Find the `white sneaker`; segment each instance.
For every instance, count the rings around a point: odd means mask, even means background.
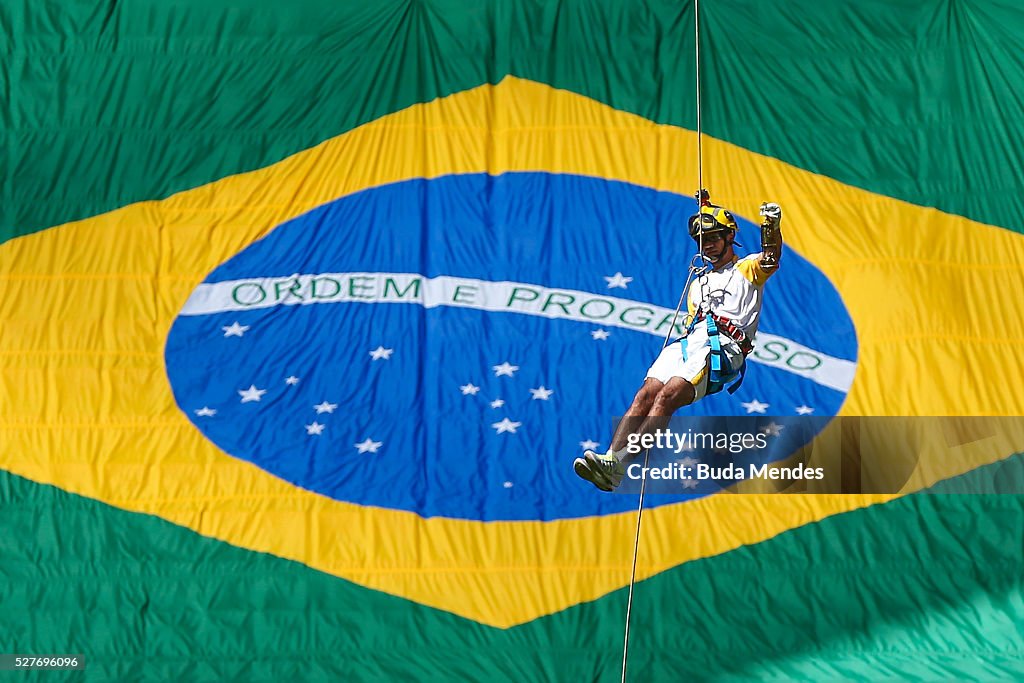
[[[611,455],[596,453],[590,450],[586,450],[583,457],[574,459],[574,472],[583,479],[592,483],[603,491],[612,491],[620,484],[625,472],[624,465]]]

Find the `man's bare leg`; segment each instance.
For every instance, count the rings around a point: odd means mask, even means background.
[[[611,449],[613,453],[620,453],[626,448],[630,434],[639,434],[652,433],[667,426],[671,417],[680,407],[691,404],[695,400],[696,392],[694,386],[680,377],[672,377],[667,384],[653,378],[647,378],[636,395],[632,404],[618,425],[612,440]]]
[[[600,454],[589,450],[574,461],[574,471],[582,478],[592,483],[602,490],[611,491],[617,488],[625,473],[624,461],[628,455],[626,449],[630,435],[635,433],[644,434],[667,426],[672,414],[680,407],[693,402],[696,393],[693,385],[679,377],[672,377],[667,384],[648,377],[636,395],[630,407],[617,425],[609,454]]]

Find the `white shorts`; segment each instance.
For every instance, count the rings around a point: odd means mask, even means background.
[[[659,355],[645,375],[666,384],[672,377],[679,377],[691,383],[696,388],[695,402],[706,394],[709,369],[710,345],[705,324],[699,322],[687,337],[668,345]],[[736,342],[721,333],[719,337],[724,352],[731,365],[733,371],[738,371],[745,361],[744,357]]]

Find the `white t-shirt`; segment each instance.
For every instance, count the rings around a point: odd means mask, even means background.
[[[775,270],[767,271],[762,267],[760,261],[762,253],[755,253],[741,259],[737,258],[719,270],[711,271],[706,277],[706,289],[713,312],[732,321],[751,339],[755,337],[763,298],[763,289],[767,280]],[[705,296],[705,277],[700,277],[691,282],[688,295],[688,310],[691,315],[695,314]]]

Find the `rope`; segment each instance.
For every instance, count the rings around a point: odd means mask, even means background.
[[[704,203],[704,188],[702,168],[702,154],[701,91],[699,11],[699,0],[694,0],[694,34],[696,121],[698,181],[698,191],[697,195],[698,207],[698,215]],[[708,280],[706,274],[711,268],[711,264],[704,255],[703,248],[704,234],[703,230],[698,230],[698,256],[705,266],[704,276],[700,278],[701,288],[701,306],[705,305],[710,296]]]
[[[630,624],[635,582],[644,498],[647,475],[641,477],[641,483],[636,522],[635,538],[633,551],[631,575],[629,585],[625,620],[623,654],[621,683],[626,683],[627,660],[628,654]],[[662,350],[666,349],[691,280],[695,271],[691,266],[689,275],[665,338],[663,342]],[[643,467],[645,471],[648,466],[650,449],[645,449]]]
[[[621,683],[626,683],[631,614],[634,592],[639,545],[641,534],[642,517],[647,477],[643,475],[641,479],[632,562],[631,575],[629,584],[625,619],[623,653],[621,673]],[[701,110],[699,30],[699,0],[694,0],[694,25],[696,88],[696,119],[698,178],[698,214],[703,201]],[[698,230],[698,255],[691,263],[688,276],[662,346],[663,351],[668,344],[693,277],[698,271],[695,263],[699,260],[702,264],[699,277],[702,283],[702,303],[707,300],[707,274],[711,268],[703,252],[703,230]],[[643,469],[648,467],[650,449],[645,449]]]
[[[694,25],[695,47],[695,79],[696,101],[696,124],[697,146],[698,174],[698,204],[700,205],[703,201],[700,193],[702,193],[704,188],[702,173],[702,137],[701,114],[701,98],[699,34],[699,0],[694,0]]]
[[[622,671],[621,683],[626,683],[626,675],[631,611],[633,599],[638,553],[646,479],[645,475],[641,480],[632,563],[631,576],[629,586],[625,619]],[[666,348],[670,339],[694,274],[700,272],[702,276],[706,273],[706,268],[698,268],[696,264],[699,258],[695,256],[690,266],[687,279],[662,346],[662,351]],[[649,449],[645,449],[644,463],[642,467],[647,468],[649,463]],[[688,327],[693,320],[689,313],[684,318],[684,325]]]

